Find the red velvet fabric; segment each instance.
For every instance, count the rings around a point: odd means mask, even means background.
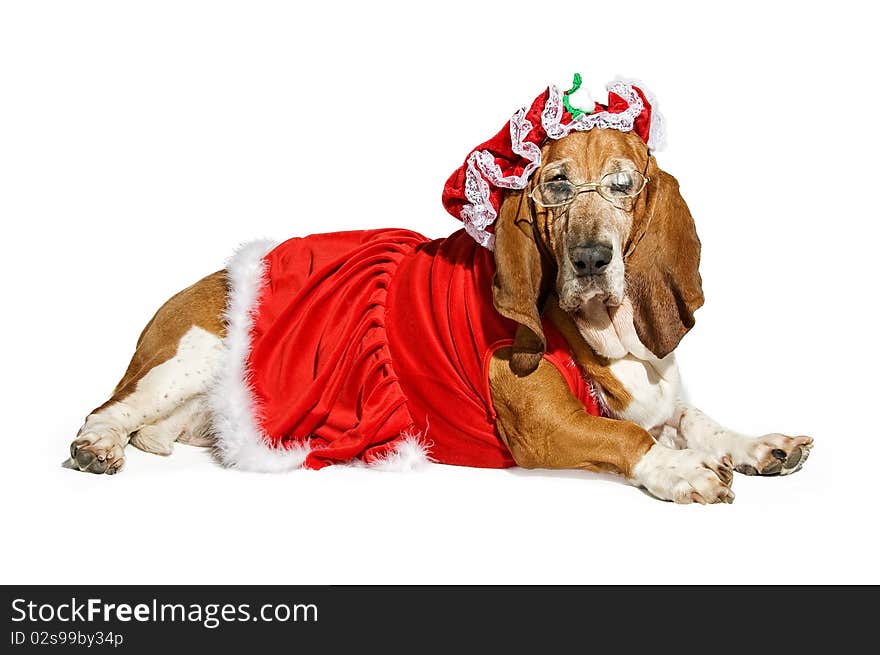
[[[647,144],[649,140],[652,114],[652,107],[644,93],[638,86],[631,87],[637,92],[643,103],[643,109],[635,119],[633,127],[633,131]],[[628,108],[628,103],[615,93],[609,91],[609,101],[607,107],[603,107],[597,103],[597,111],[605,110],[611,113],[621,113]]]
[[[254,316],[249,362],[250,382],[257,411],[256,419],[272,447],[286,448],[307,439],[312,449],[304,465],[312,469],[357,458],[369,463],[392,450],[403,434],[419,434],[433,461],[477,467],[509,467],[515,464],[497,433],[488,384],[488,362],[493,350],[511,343],[516,325],[498,314],[492,304],[491,283],[494,272],[493,254],[477,244],[462,230],[445,239],[432,240],[406,230],[390,229],[323,234],[287,240],[265,256],[266,275]],[[546,322],[547,356],[591,414],[599,415],[598,407],[562,336]]]

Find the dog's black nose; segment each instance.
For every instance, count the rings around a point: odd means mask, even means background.
[[[570,258],[578,276],[592,276],[604,273],[608,266],[612,262],[613,250],[610,245],[598,243],[589,243],[573,248],[570,254]]]

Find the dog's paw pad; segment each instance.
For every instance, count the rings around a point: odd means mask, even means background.
[[[813,444],[812,437],[790,437],[779,434],[770,434],[753,440],[746,450],[746,454],[736,463],[735,470],[742,474],[767,476],[788,475],[799,470],[806,461]]]
[[[104,435],[89,433],[79,437],[72,442],[70,448],[70,467],[83,472],[112,475],[120,471],[124,464],[123,447],[115,435]]]

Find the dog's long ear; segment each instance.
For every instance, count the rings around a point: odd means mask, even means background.
[[[702,305],[704,300],[699,272],[700,244],[693,220],[674,177],[660,170],[652,156],[648,165],[647,175],[650,181],[646,190],[646,206],[642,232],[634,234],[626,262],[627,292],[634,309],[634,324],[639,339],[657,358],[662,358],[674,350],[682,338],[694,324],[694,311]]]
[[[542,289],[543,263],[535,237],[534,217],[526,190],[517,191],[511,190],[506,192],[496,221],[494,254],[496,269],[493,285],[494,308],[501,314],[519,324],[515,335],[512,349],[511,368],[516,375],[527,375],[536,369],[546,349],[546,341],[541,324],[539,301]]]

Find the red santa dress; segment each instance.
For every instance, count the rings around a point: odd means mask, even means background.
[[[257,242],[240,250],[227,267],[230,294],[222,371],[209,394],[221,459],[228,465],[250,470],[273,471],[302,467],[314,469],[337,463],[354,463],[385,468],[407,468],[424,459],[446,464],[498,468],[516,465],[497,430],[488,381],[488,364],[493,351],[511,344],[517,324],[499,315],[492,304],[493,254],[461,230],[444,239],[433,240],[400,228],[323,234],[291,239],[279,245]],[[589,383],[575,363],[564,339],[550,323],[545,321],[546,359],[556,367],[590,414],[601,414]]]

